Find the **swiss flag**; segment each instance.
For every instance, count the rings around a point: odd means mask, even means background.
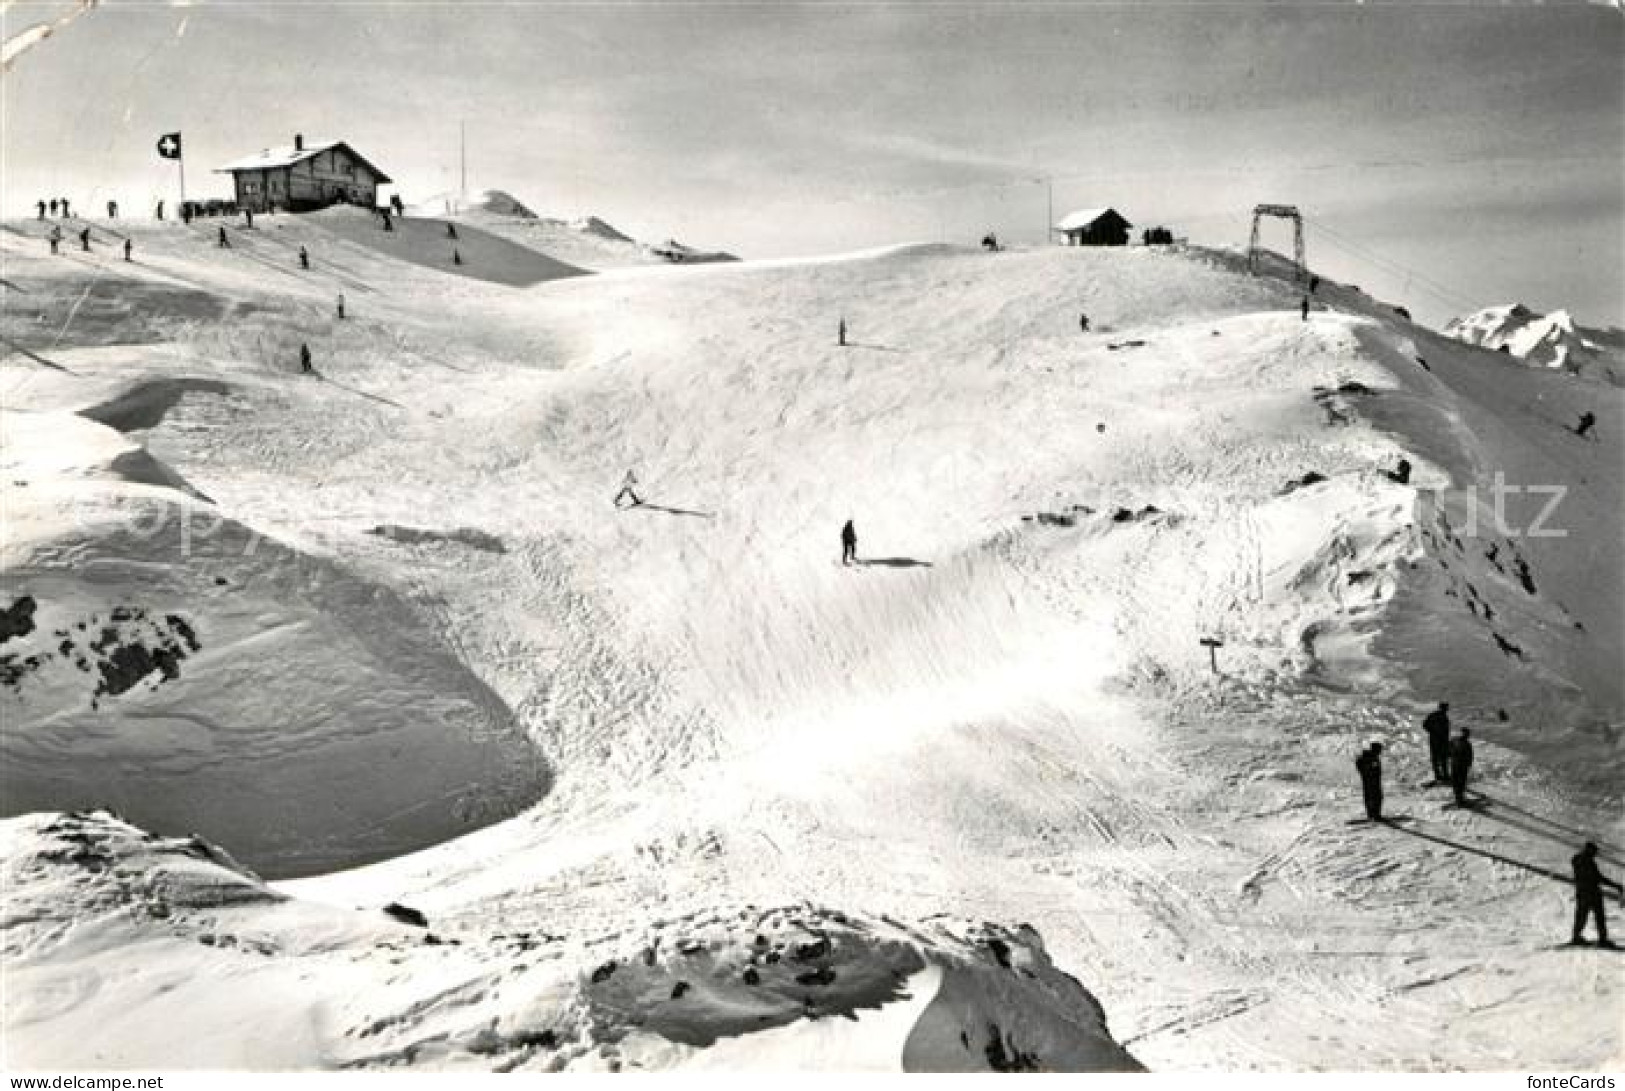
[[[181,159],[182,153],[181,132],[175,132],[162,135],[157,142],[156,146],[159,156],[168,159]]]

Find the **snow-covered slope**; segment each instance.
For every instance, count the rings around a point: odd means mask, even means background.
[[[1625,385],[1625,357],[1618,351],[1619,334],[1579,328],[1566,311],[1560,310],[1541,315],[1518,303],[1491,307],[1454,319],[1444,327],[1443,333],[1466,343],[1509,354],[1533,366],[1561,370],[1585,377],[1602,379],[1615,385]]]
[[[682,977],[704,1011],[743,1003],[770,1018],[783,996],[733,991],[754,906],[832,905],[885,940],[861,962],[904,972],[917,964],[889,943],[925,924],[929,970],[971,957],[962,940],[939,939],[938,917],[1028,923],[1104,1011],[1115,1039],[1151,1067],[1591,1068],[1620,1059],[1621,977],[1604,952],[1556,951],[1568,910],[1559,872],[1586,835],[1617,872],[1625,834],[1619,811],[1622,397],[1437,337],[1326,284],[1325,307],[1300,320],[1297,289],[1242,273],[1234,256],[1161,248],[993,253],[929,245],[817,261],[629,269],[519,290],[408,262],[308,218],[283,217],[232,252],[174,226],[136,228],[141,263],[50,259],[27,223],[3,236],[8,277],[6,408],[48,422],[88,411],[96,429],[19,431],[1,605],[108,607],[156,580],[203,648],[239,639],[249,615],[208,590],[215,568],[247,547],[226,531],[198,563],[173,543],[135,555],[139,565],[74,564],[119,555],[130,535],[110,519],[77,528],[52,497],[84,488],[114,507],[123,490],[187,488],[224,523],[283,544],[226,573],[252,610],[320,612],[297,594],[308,572],[368,591],[308,631],[341,650],[299,693],[223,687],[249,713],[387,741],[379,722],[456,688],[414,663],[456,664],[482,686],[548,771],[547,791],[524,813],[420,853],[280,885],[301,911],[402,901],[426,913],[454,961],[493,935],[572,933],[592,949],[569,973],[615,961],[600,983],[673,999],[667,968],[623,978],[658,921],[726,922],[725,990]],[[475,986],[466,1006],[429,973],[333,973],[353,1021],[376,1030],[354,1049],[284,1035],[280,1063],[484,1064],[512,1061],[553,1017],[533,1018],[535,994]],[[102,1038],[129,1056],[173,1042],[159,986],[183,967],[188,1005],[241,996],[235,953],[146,945],[146,933],[114,939],[126,967],[102,1001],[132,1014]],[[234,843],[261,804],[215,788],[218,765],[166,770],[156,732],[119,811],[168,835],[194,830],[274,875],[303,870]],[[824,1020],[717,1038],[700,1048],[689,1023],[640,1037],[637,1064],[893,1064]],[[1012,999],[1022,1026],[1000,1061],[1036,1051],[1036,1064],[1090,1067],[1116,1057],[1091,1032],[1100,1010],[1060,983]],[[85,747],[37,746],[68,777],[95,746],[146,741],[177,680],[155,678],[79,710]],[[1480,742],[1476,807],[1425,786],[1419,711],[1443,698]],[[1389,743],[1390,810],[1407,821],[1361,826],[1351,758],[1369,737]],[[13,1055],[80,1059],[72,1013],[4,1017]],[[31,992],[70,994],[82,953],[55,931],[26,947]],[[68,683],[7,689],[7,741],[51,729]],[[895,1045],[931,1021],[913,1007],[952,973],[861,1015]],[[991,1064],[980,1013],[921,1064]],[[1558,484],[1560,537],[1530,536],[1543,495],[1488,490]],[[192,805],[184,826],[140,791],[142,768],[175,773],[163,793]],[[433,778],[442,755],[413,738],[387,752],[417,775]],[[353,773],[333,787],[344,800],[381,797],[391,778]],[[48,818],[21,819],[7,866],[37,850]],[[262,668],[295,681],[309,660],[271,645]],[[168,478],[107,468],[140,443]],[[9,542],[12,499],[34,490],[29,531]],[[618,512],[610,502],[628,466],[646,503]],[[489,726],[440,728],[440,743],[490,744]],[[1023,990],[1051,980],[1046,963],[1011,956]],[[7,910],[54,880],[20,867]],[[855,520],[862,565],[839,564],[839,527]],[[196,737],[227,757],[240,747],[211,719]],[[493,1049],[448,1051],[495,1018]],[[1565,427],[1585,404],[1599,416],[1590,439]],[[290,269],[285,248],[300,240],[321,260]],[[296,374],[300,342],[312,345],[319,379]],[[136,294],[152,306],[124,309],[96,301]],[[336,290],[352,302],[343,322],[330,312]]]

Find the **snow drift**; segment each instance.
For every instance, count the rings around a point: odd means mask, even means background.
[[[684,1061],[744,1069],[822,1062],[832,1069],[938,1071],[1137,1070],[1139,1065],[1109,1038],[1099,1006],[1077,982],[1053,967],[1036,932],[941,920],[911,925],[812,906],[746,907],[654,920],[643,933],[600,936],[439,926],[408,906],[364,913],[303,903],[273,891],[202,839],[158,839],[101,812],[0,822],[0,854],[8,897],[7,1022],[30,1027],[25,1040],[9,1039],[12,1063],[53,1065],[81,1043],[94,1041],[100,1068],[255,1067],[387,1068],[426,1064],[445,1069],[560,1071],[664,1068]]]

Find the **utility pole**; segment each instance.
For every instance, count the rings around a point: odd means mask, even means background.
[[[1047,195],[1047,208],[1043,239],[1045,244],[1049,243],[1052,237],[1054,221],[1053,210],[1053,176],[1046,176],[1045,180]]]

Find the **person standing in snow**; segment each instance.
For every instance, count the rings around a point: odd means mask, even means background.
[[[616,508],[620,508],[623,496],[629,498],[632,506],[640,506],[642,501],[635,491],[635,487],[638,483],[634,470],[629,469],[624,476],[620,490],[616,495],[613,502]]]
[[[1089,319],[1086,313],[1080,314],[1080,331],[1084,333],[1088,333],[1090,329]]]
[[[91,232],[88,226],[81,230],[79,237],[83,251],[89,252],[91,248],[90,246]]]
[[[54,219],[57,215],[59,201],[56,199],[51,199],[49,203],[50,214]]]
[[[1373,742],[1356,759],[1354,763],[1360,777],[1365,809],[1369,819],[1374,822],[1382,821],[1382,807],[1383,799],[1381,755],[1384,746],[1379,742]]]
[[[1461,806],[1467,805],[1466,788],[1470,771],[1474,758],[1473,746],[1470,740],[1470,729],[1462,728],[1450,745],[1449,760],[1450,780],[1456,803]]]
[[[304,245],[301,245],[298,253],[300,265],[302,270],[307,270],[310,268],[308,251]]]
[[[245,223],[245,227],[249,228],[253,228],[253,210],[250,208],[244,208]]]
[[[59,245],[63,237],[60,225],[54,225],[48,237],[50,248],[50,252],[54,255],[59,253]]]
[[[1449,757],[1450,747],[1450,724],[1448,716],[1449,703],[1441,702],[1436,709],[1428,714],[1423,721],[1423,726],[1428,738],[1430,760],[1435,784],[1442,784],[1450,783]]]
[[[107,205],[108,219],[117,219],[118,203],[114,200],[108,200]]]
[[[453,254],[453,262],[454,266],[460,266],[463,264],[463,260],[460,254],[460,250],[454,249]]]
[[[301,372],[305,374],[309,374],[313,371],[312,358],[308,344],[302,343],[300,351],[300,360]]]
[[[337,295],[337,318],[342,321],[345,317],[345,299],[342,292]]]
[[[843,315],[838,322],[838,346],[844,347],[847,343],[846,336],[847,332],[847,328]]]
[[[69,201],[64,198],[60,199],[61,213],[64,218],[69,218],[71,215],[69,207]]]
[[[843,566],[857,563],[858,558],[856,552],[857,538],[853,522],[849,518],[841,529],[842,559]]]
[[[1571,941],[1573,945],[1584,945],[1583,933],[1587,917],[1594,917],[1598,937],[1597,946],[1613,948],[1607,934],[1602,887],[1606,884],[1625,894],[1625,886],[1602,875],[1596,861],[1598,846],[1589,840],[1571,860],[1576,891],[1576,904]]]
[[[1306,296],[1301,299],[1301,320],[1307,321],[1310,310],[1310,305],[1308,297]]]
[[[225,227],[222,225],[218,228],[217,245],[220,248],[231,248]]]
[[[164,221],[164,208],[165,204],[163,200],[159,200],[156,204],[155,217],[157,221]]]
[[[1577,425],[1574,429],[1575,434],[1584,438],[1595,424],[1596,420],[1595,416],[1591,411],[1586,411],[1581,414]]]
[[[133,244],[131,239],[126,238],[123,243],[124,261],[129,262],[132,260],[132,254]]]
[[[458,236],[455,224],[448,221],[446,224],[446,230],[447,238],[454,241],[458,239]]]
[[[42,221],[45,219],[47,206],[44,200],[37,201],[38,219]]]

